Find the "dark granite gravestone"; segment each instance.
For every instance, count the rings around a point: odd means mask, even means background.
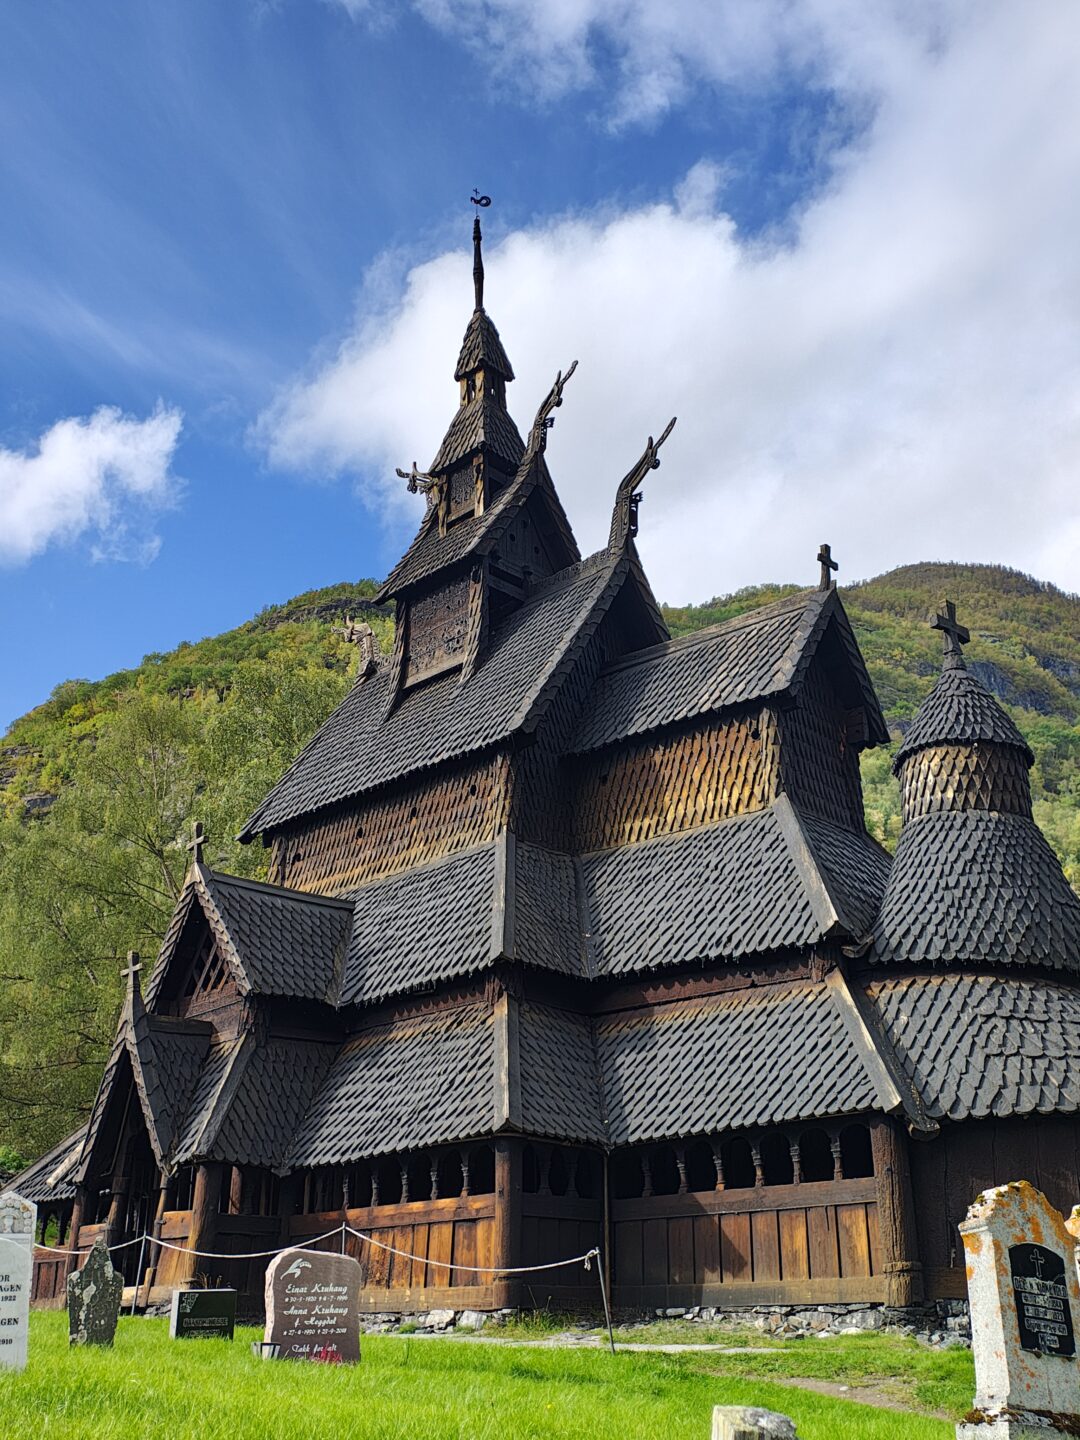
[[[362,1269],[357,1261],[347,1256],[295,1249],[278,1254],[268,1267],[265,1282],[266,1321],[264,1343],[277,1345],[279,1358],[354,1363],[360,1359],[359,1322],[359,1295]]]
[[[173,1292],[170,1316],[170,1339],[200,1338],[219,1338],[232,1340],[234,1335],[237,1297],[236,1289],[209,1289],[177,1290]]]
[[[1027,1350],[1065,1356],[1075,1356],[1076,1349],[1069,1295],[1065,1282],[1065,1258],[1054,1251],[1038,1243],[1024,1243],[1009,1247],[1009,1261],[1017,1312],[1021,1347]]]
[[[111,1346],[114,1340],[123,1290],[123,1278],[112,1266],[105,1240],[100,1238],[92,1246],[83,1267],[69,1275],[67,1281],[67,1303],[69,1323],[69,1344]]]

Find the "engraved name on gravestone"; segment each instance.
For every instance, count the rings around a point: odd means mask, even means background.
[[[266,1317],[264,1343],[277,1345],[279,1358],[357,1362],[360,1357],[359,1324],[359,1296],[362,1274],[360,1265],[353,1257],[296,1249],[286,1251],[274,1258],[267,1269],[265,1284]]]
[[[67,1281],[67,1301],[69,1324],[69,1344],[111,1346],[114,1340],[123,1290],[123,1278],[112,1266],[105,1240],[99,1237],[94,1243],[83,1267],[69,1275]]]
[[[22,1369],[27,1361],[29,1310],[32,1282],[34,1237],[37,1217],[36,1206],[13,1192],[0,1194],[0,1368]]]
[[[171,1339],[217,1338],[230,1340],[234,1338],[237,1298],[237,1290],[229,1288],[174,1290],[172,1297],[169,1334]]]
[[[1075,1327],[1080,1298],[1073,1239],[1062,1217],[1033,1186],[1021,1180],[986,1191],[977,1198],[959,1228],[964,1244],[977,1389],[971,1418],[956,1426],[957,1440],[1026,1440],[1035,1432],[1044,1440],[1077,1435],[1080,1424],[1080,1368],[1076,1356]]]

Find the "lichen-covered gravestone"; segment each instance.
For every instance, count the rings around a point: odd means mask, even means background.
[[[74,1345],[113,1345],[123,1290],[123,1278],[112,1266],[105,1241],[99,1237],[91,1248],[84,1266],[70,1274],[67,1280],[67,1300],[69,1323],[69,1344]]]
[[[1035,1188],[1021,1180],[981,1193],[960,1226],[965,1253],[976,1377],[974,1410],[957,1427],[958,1440],[1055,1440],[1080,1434],[1080,1363],[1077,1358],[1077,1326],[1080,1321],[1080,1297],[1073,1239],[1062,1217]]]
[[[13,1192],[0,1193],[0,1368],[23,1369],[27,1360],[30,1298],[32,1285],[34,1240],[37,1214],[35,1205]]]
[[[713,1411],[712,1440],[799,1440],[794,1423],[790,1418],[780,1413],[753,1406],[716,1406]]]
[[[360,1264],[352,1257],[293,1248],[275,1257],[267,1268],[265,1283],[265,1322],[264,1345],[277,1345],[277,1357],[355,1363],[360,1359],[359,1324],[359,1297],[362,1275]]]

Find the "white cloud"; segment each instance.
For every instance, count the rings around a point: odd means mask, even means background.
[[[487,297],[519,376],[510,398],[523,430],[558,366],[581,359],[548,450],[553,473],[585,547],[602,544],[613,488],[648,434],[677,412],[681,420],[647,489],[640,545],[658,591],[671,600],[699,598],[763,578],[813,578],[816,543],[830,539],[849,579],[920,558],[993,559],[1080,590],[1080,431],[1080,86],[1080,7],[1066,0],[950,7],[948,31],[930,26],[935,10],[809,1],[726,10],[726,42],[750,72],[765,76],[792,55],[839,86],[874,97],[873,117],[854,145],[834,156],[830,181],[788,225],[783,241],[743,238],[723,210],[722,171],[708,161],[678,182],[673,203],[563,217],[508,235],[488,256]],[[274,464],[355,473],[372,505],[406,504],[391,467],[432,456],[456,403],[450,372],[471,299],[468,258],[461,251],[413,268],[395,299],[363,305],[360,320],[333,356],[285,390],[257,428]],[[623,16],[622,49],[645,57],[659,27],[689,65],[695,24],[704,56],[717,48],[696,6],[563,2],[552,13],[549,48],[572,44],[580,65],[590,52],[582,15]],[[510,5],[490,0],[477,11],[493,26]],[[466,12],[455,0],[444,0],[443,24]],[[739,29],[738,15],[753,8],[756,26]],[[527,23],[507,45],[532,44]]]
[[[161,540],[145,530],[148,517],[173,502],[179,483],[170,470],[182,423],[182,412],[159,403],[149,418],[139,420],[112,407],[100,407],[91,416],[66,418],[55,422],[30,449],[16,450],[0,447],[0,564],[25,562],[55,543],[68,543],[89,535],[94,560],[133,560],[146,564],[156,556]]]

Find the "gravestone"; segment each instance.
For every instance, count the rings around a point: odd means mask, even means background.
[[[988,1190],[979,1195],[959,1228],[964,1243],[976,1379],[976,1395],[972,1413],[956,1427],[958,1440],[1051,1440],[1080,1433],[1080,1364],[1077,1359],[1076,1328],[1080,1315],[1080,1295],[1073,1239],[1062,1217],[1033,1186],[1022,1180]]]
[[[264,1344],[277,1344],[279,1358],[355,1363],[360,1359],[359,1322],[359,1296],[362,1274],[360,1265],[354,1258],[317,1251],[293,1249],[276,1256],[268,1266],[265,1283],[266,1318]]]
[[[33,1253],[37,1214],[35,1204],[10,1191],[0,1195],[0,1369],[23,1369],[27,1360],[29,1313],[33,1271]]]
[[[752,1406],[714,1406],[712,1421],[712,1440],[799,1440],[792,1420],[781,1413]]]
[[[237,1290],[229,1288],[174,1290],[172,1297],[169,1334],[171,1339],[214,1338],[232,1340],[234,1336],[237,1299]]]
[[[114,1340],[123,1290],[123,1278],[112,1266],[105,1240],[100,1238],[95,1241],[82,1268],[71,1273],[67,1280],[67,1301],[69,1324],[69,1344],[111,1346]]]

